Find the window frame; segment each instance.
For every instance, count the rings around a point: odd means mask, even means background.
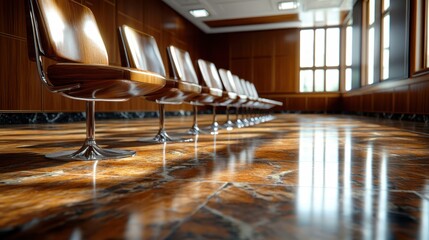
[[[429,0],[425,0],[421,1],[414,1],[411,16],[413,16],[411,20],[412,22],[411,26],[412,43],[410,47],[410,76],[415,77],[423,75],[429,75]]]
[[[390,55],[390,44],[389,42],[389,47],[387,49],[384,45],[384,35],[386,27],[384,23],[386,23],[384,21],[385,17],[389,16],[389,41],[390,39],[390,19],[391,13],[390,8],[391,10],[391,3],[387,9],[384,9],[384,7],[385,1],[389,1],[389,4],[391,0],[382,0],[381,15],[381,19],[380,23],[381,27],[380,44],[380,81],[384,81],[389,79],[390,75],[389,70],[390,72],[390,64],[388,61],[387,69],[388,67],[388,72],[387,76],[388,77],[384,76],[384,68],[385,54],[385,50],[389,50],[389,57]]]
[[[338,25],[333,26],[315,27],[308,28],[304,28],[300,29],[300,32],[304,30],[312,30],[313,34],[313,60],[312,67],[301,67],[301,60],[299,68],[300,72],[299,76],[300,76],[298,89],[299,93],[337,93],[341,92],[341,75],[342,77],[341,70],[341,43],[342,27]],[[338,29],[338,66],[327,66],[327,40],[328,36],[327,31],[329,29]],[[316,30],[324,28],[324,62],[323,66],[316,66]],[[327,73],[327,70],[338,70],[338,89],[335,91],[327,91],[327,81],[326,77]],[[301,91],[301,71],[312,71],[312,91]],[[316,91],[316,70],[323,70],[323,91]],[[301,51],[300,54],[301,57]]]
[[[352,19],[348,18],[345,22],[343,29],[344,33],[344,40],[343,42],[345,47],[341,49],[344,49],[344,53],[341,55],[344,57],[342,74],[343,78],[342,79],[342,85],[343,87],[342,92],[345,92],[353,90],[352,85],[352,81],[353,72],[352,74],[353,56],[353,30]],[[347,70],[350,70],[351,75],[349,81],[350,79],[350,87],[351,88],[347,89]],[[350,60],[349,65],[347,61],[347,60],[350,56]],[[349,47],[350,44],[350,52],[347,51]],[[346,41],[350,38],[350,42]],[[350,32],[347,31],[350,29]]]
[[[365,20],[366,32],[365,37],[366,47],[365,51],[366,53],[366,64],[364,78],[362,82],[362,86],[371,85],[376,83],[375,72],[375,45],[376,41],[375,32],[376,34],[377,13],[376,0],[366,0],[366,22]],[[371,30],[373,30],[373,40],[371,43],[370,35]],[[371,24],[371,14],[373,12],[373,21]],[[371,53],[370,48],[372,43],[373,50]],[[374,9],[371,9],[371,2],[373,5]],[[372,79],[372,83],[368,80]],[[371,72],[372,73],[371,79],[370,77]],[[370,62],[372,64],[370,67]]]

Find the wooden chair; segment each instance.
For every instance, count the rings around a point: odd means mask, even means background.
[[[261,109],[263,106],[263,105],[258,96],[254,91],[254,85],[248,81],[245,81],[246,89],[253,101],[253,105],[251,107],[251,122],[254,122],[252,123],[257,124],[261,122],[260,119],[257,114],[257,110]]]
[[[66,160],[94,160],[129,157],[135,155],[135,151],[111,149],[102,149],[95,143],[95,121],[94,117],[95,101],[124,101],[132,97],[145,95],[162,88],[166,83],[164,77],[156,73],[112,66],[108,66],[108,59],[107,52],[94,17],[90,9],[80,4],[70,1],[38,0],[26,0],[27,36],[29,55],[30,59],[36,62],[38,73],[43,84],[52,92],[59,93],[66,97],[79,100],[86,101],[86,139],[82,147],[77,151],[69,151],[47,154],[47,158]],[[45,71],[43,63],[44,57],[57,61],[57,63],[49,65]]]
[[[226,106],[226,111],[227,117],[226,121],[222,126],[227,129],[233,129],[236,125],[231,121],[230,116],[230,108],[232,107],[236,107],[236,113],[237,117],[236,118],[236,122],[238,119],[238,109],[240,105],[240,100],[241,100],[239,96],[236,92],[234,84],[232,79],[233,77],[231,71],[223,69],[219,69],[218,71],[225,89],[228,94],[233,96],[230,98],[234,100]]]
[[[238,128],[242,127],[249,126],[249,125],[246,118],[245,117],[245,107],[247,103],[248,101],[249,103],[249,98],[243,90],[241,86],[241,83],[239,78],[237,75],[233,75],[233,76],[232,80],[235,87],[240,100],[239,103],[241,104],[239,105],[242,109],[242,119],[239,119],[236,123]]]
[[[260,104],[260,109],[267,111],[272,108],[278,106],[283,106],[283,103],[279,101],[273,100],[272,99],[260,98],[255,86],[253,83],[250,83],[252,89],[254,94],[258,100]],[[260,117],[262,122],[273,119],[273,117],[267,114],[268,115],[262,116]]]
[[[247,105],[248,111],[247,113],[248,115],[249,124],[252,125],[257,124],[259,123],[258,119],[254,116],[255,110],[260,107],[260,102],[257,96],[255,96],[250,85],[251,85],[249,81],[242,79],[241,78],[242,84],[246,92],[249,97],[249,101]]]
[[[155,38],[149,35],[124,25],[119,30],[122,65],[128,67],[155,72],[165,77],[166,75],[164,65]],[[158,103],[159,107],[159,116],[160,121],[159,126],[159,131],[152,141],[157,142],[184,141],[189,141],[193,139],[176,139],[169,136],[165,129],[165,117],[164,104],[180,104],[185,101],[189,101],[195,97],[200,95],[201,91],[201,86],[188,81],[180,79],[179,80],[171,79],[166,79],[166,85],[161,89],[155,92],[145,95],[145,99]]]
[[[174,75],[175,79],[180,79],[184,81],[188,81],[200,85],[197,75],[190,56],[188,52],[174,46],[169,46],[167,49],[169,54],[170,64],[172,71]],[[223,100],[223,92],[220,88],[210,87],[211,82],[206,85],[208,86],[202,86],[202,91],[200,95],[190,100],[189,103],[194,106],[194,121],[192,126],[187,132],[191,134],[195,134],[204,133],[198,126],[197,119],[197,106],[202,105],[212,105],[219,100]],[[212,131],[212,133],[217,133],[217,127],[216,131]]]
[[[216,99],[213,103],[208,104],[213,106],[213,119],[212,123],[209,128],[212,133],[217,133],[219,129],[224,127],[218,124],[217,120],[216,107],[221,106],[227,106],[227,112],[229,111],[229,105],[236,100],[237,94],[228,91],[224,91],[224,88],[217,69],[214,63],[202,59],[198,59],[198,64],[204,81],[209,88],[216,89],[220,89],[222,92],[222,97]],[[233,126],[228,126],[224,128],[231,131]],[[229,121],[229,114],[227,113],[227,117]]]
[[[239,88],[242,84],[238,84],[236,80],[238,80],[239,79],[237,75],[232,75],[231,71],[223,69],[219,69],[219,73],[225,86],[228,90],[237,94],[237,99],[230,105],[236,108],[236,117],[234,125],[239,128],[244,127],[244,122],[240,119],[239,114],[239,109],[245,105],[249,100],[248,96],[242,93],[241,89]]]

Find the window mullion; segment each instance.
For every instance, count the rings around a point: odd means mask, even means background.
[[[316,86],[315,72],[316,64],[315,65],[316,61],[316,31],[317,30],[313,29],[313,40],[314,38],[313,45],[313,85],[312,92],[315,92]]]

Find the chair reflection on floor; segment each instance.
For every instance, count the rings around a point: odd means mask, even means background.
[[[36,62],[37,69],[42,83],[52,92],[59,93],[68,98],[86,101],[86,139],[82,147],[77,151],[69,151],[47,154],[47,158],[66,160],[93,160],[119,158],[134,156],[136,151],[111,149],[102,149],[95,142],[95,121],[94,117],[95,101],[124,101],[132,97],[146,95],[163,87],[166,83],[165,78],[159,74],[147,71],[140,71],[122,67],[108,66],[108,58],[106,49],[93,15],[90,9],[80,4],[70,1],[36,0],[25,0],[27,27],[27,37],[29,56],[31,60]],[[49,66],[45,72],[43,58],[48,58],[58,62]]]
[[[159,50],[155,39],[151,36],[126,26],[122,26],[119,31],[122,44],[121,53],[122,65],[128,67],[155,72],[163,76],[166,75],[165,70]],[[145,96],[145,99],[156,102],[159,106],[159,129],[157,135],[152,139],[142,139],[143,141],[154,142],[183,141],[190,141],[193,139],[187,138],[182,138],[176,139],[169,136],[165,129],[165,115],[164,104],[180,104],[191,99],[200,94],[202,87],[191,82],[187,82],[186,79],[166,79],[166,85],[161,89]]]

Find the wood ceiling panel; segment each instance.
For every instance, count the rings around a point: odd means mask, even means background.
[[[299,21],[299,15],[297,14],[288,14],[284,15],[280,15],[268,16],[259,17],[241,18],[231,19],[219,20],[215,20],[205,21],[203,22],[212,28],[228,27],[235,26],[243,26],[247,25],[266,24],[274,23],[289,22],[295,22]]]

